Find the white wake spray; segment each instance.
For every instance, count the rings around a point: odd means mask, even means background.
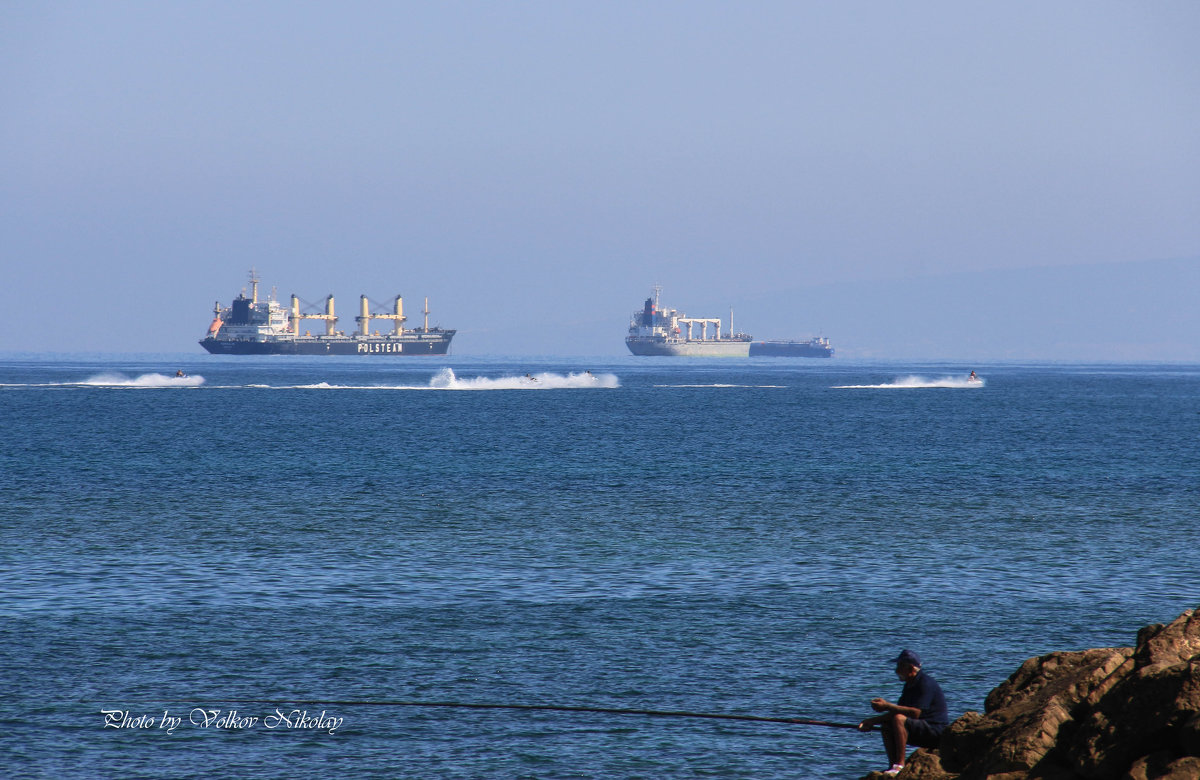
[[[267,389],[343,390],[410,391],[452,390],[517,390],[615,388],[620,387],[618,378],[611,373],[595,374],[588,371],[568,374],[543,373],[520,376],[458,378],[450,368],[443,368],[425,384],[356,384],[352,385],[334,384],[324,381],[308,384],[275,386],[271,385],[253,384],[244,387]]]
[[[222,386],[228,388],[335,390],[541,390],[566,389],[611,389],[620,387],[619,379],[612,373],[573,372],[566,374],[547,372],[518,376],[458,378],[450,368],[442,368],[427,384],[415,385],[351,385],[333,384],[323,381],[309,384],[277,386],[262,384]],[[153,373],[132,377],[116,372],[103,372],[81,381],[36,385],[43,386],[117,388],[153,388],[198,387],[206,383],[203,376],[177,376]],[[5,387],[34,385],[0,385]]]
[[[519,376],[458,378],[451,368],[443,368],[425,385],[343,385],[324,382],[286,387],[277,389],[348,390],[523,390],[618,388],[620,382],[612,373],[594,374],[589,371],[579,373],[559,374],[546,372]]]
[[[114,372],[107,372],[92,376],[81,382],[72,384],[96,387],[147,388],[197,387],[205,383],[205,379],[201,376],[174,376],[155,373],[143,374],[133,378]]]
[[[913,389],[936,388],[963,389],[976,389],[981,388],[986,384],[982,379],[972,380],[966,377],[948,376],[937,378],[932,378],[913,375],[909,375],[895,380],[889,383],[868,385],[849,385],[835,386],[835,389]]]
[[[429,387],[433,389],[458,390],[529,390],[602,388],[609,389],[620,387],[618,377],[610,373],[594,374],[589,371],[578,373],[561,374],[545,372],[520,376],[458,378],[450,368],[444,368],[431,379]]]

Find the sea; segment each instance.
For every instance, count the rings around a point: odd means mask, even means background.
[[[879,735],[847,728],[872,715],[871,697],[898,698],[892,658],[912,648],[946,692],[952,717],[983,708],[985,696],[1029,658],[1050,652],[1135,644],[1137,632],[1200,604],[1200,365],[898,363],[774,358],[337,358],[0,354],[0,765],[6,778],[855,778],[888,765]],[[586,711],[590,708],[821,720],[825,725]],[[577,707],[581,710],[487,709],[427,704]]]

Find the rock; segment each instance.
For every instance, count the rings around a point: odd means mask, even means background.
[[[945,767],[966,777],[983,777],[1014,772],[1029,773],[1035,766],[1047,773],[1054,765],[1053,757],[1046,758],[1059,742],[1064,725],[1070,724],[1079,705],[1095,692],[1111,686],[1114,672],[1130,660],[1132,649],[1102,649],[1075,653],[1056,653],[1026,661],[1016,673],[987,697],[984,716],[960,718],[947,730],[940,750]]]
[[[937,752],[918,748],[906,761],[905,769],[898,776],[889,776],[881,771],[872,772],[865,776],[862,780],[894,780],[906,780],[913,777],[919,777],[925,780],[955,780],[957,775],[946,772],[942,769]]]
[[[940,758],[937,752],[924,749],[919,749],[907,760],[905,770],[912,777],[920,777],[929,780],[954,780],[955,775],[945,771],[941,765]]]
[[[1200,757],[1186,757],[1171,761],[1170,753],[1163,751],[1138,759],[1121,780],[1195,780],[1200,777]]]
[[[1186,754],[1190,756],[1200,756],[1200,711],[1185,722],[1181,728],[1179,736],[1180,743]]]
[[[985,699],[985,713],[967,712],[944,732],[938,750],[917,750],[910,758],[898,780],[1196,780],[1200,777],[1200,610],[1190,610],[1168,625],[1149,625],[1138,632],[1136,647],[1053,653],[1028,660]],[[871,773],[868,778],[882,777],[881,773]]]

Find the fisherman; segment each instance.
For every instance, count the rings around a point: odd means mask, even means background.
[[[869,731],[876,725],[880,726],[886,751],[891,765],[885,774],[896,775],[903,769],[907,746],[934,748],[938,746],[942,732],[949,723],[948,710],[942,689],[933,677],[922,670],[922,661],[917,653],[905,648],[894,660],[896,676],[905,683],[898,703],[893,703],[881,698],[875,698],[870,701],[872,709],[883,714],[863,720],[858,726],[859,731]]]

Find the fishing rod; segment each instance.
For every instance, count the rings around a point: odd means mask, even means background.
[[[674,710],[670,711],[629,708],[614,708],[572,705],[537,704],[508,704],[465,702],[381,700],[317,700],[295,699],[222,699],[226,702],[238,704],[281,704],[330,707],[399,707],[537,711],[575,712],[662,717],[698,718],[817,726],[858,730],[858,724],[846,723],[806,718],[775,717],[737,714],[707,713]]]

